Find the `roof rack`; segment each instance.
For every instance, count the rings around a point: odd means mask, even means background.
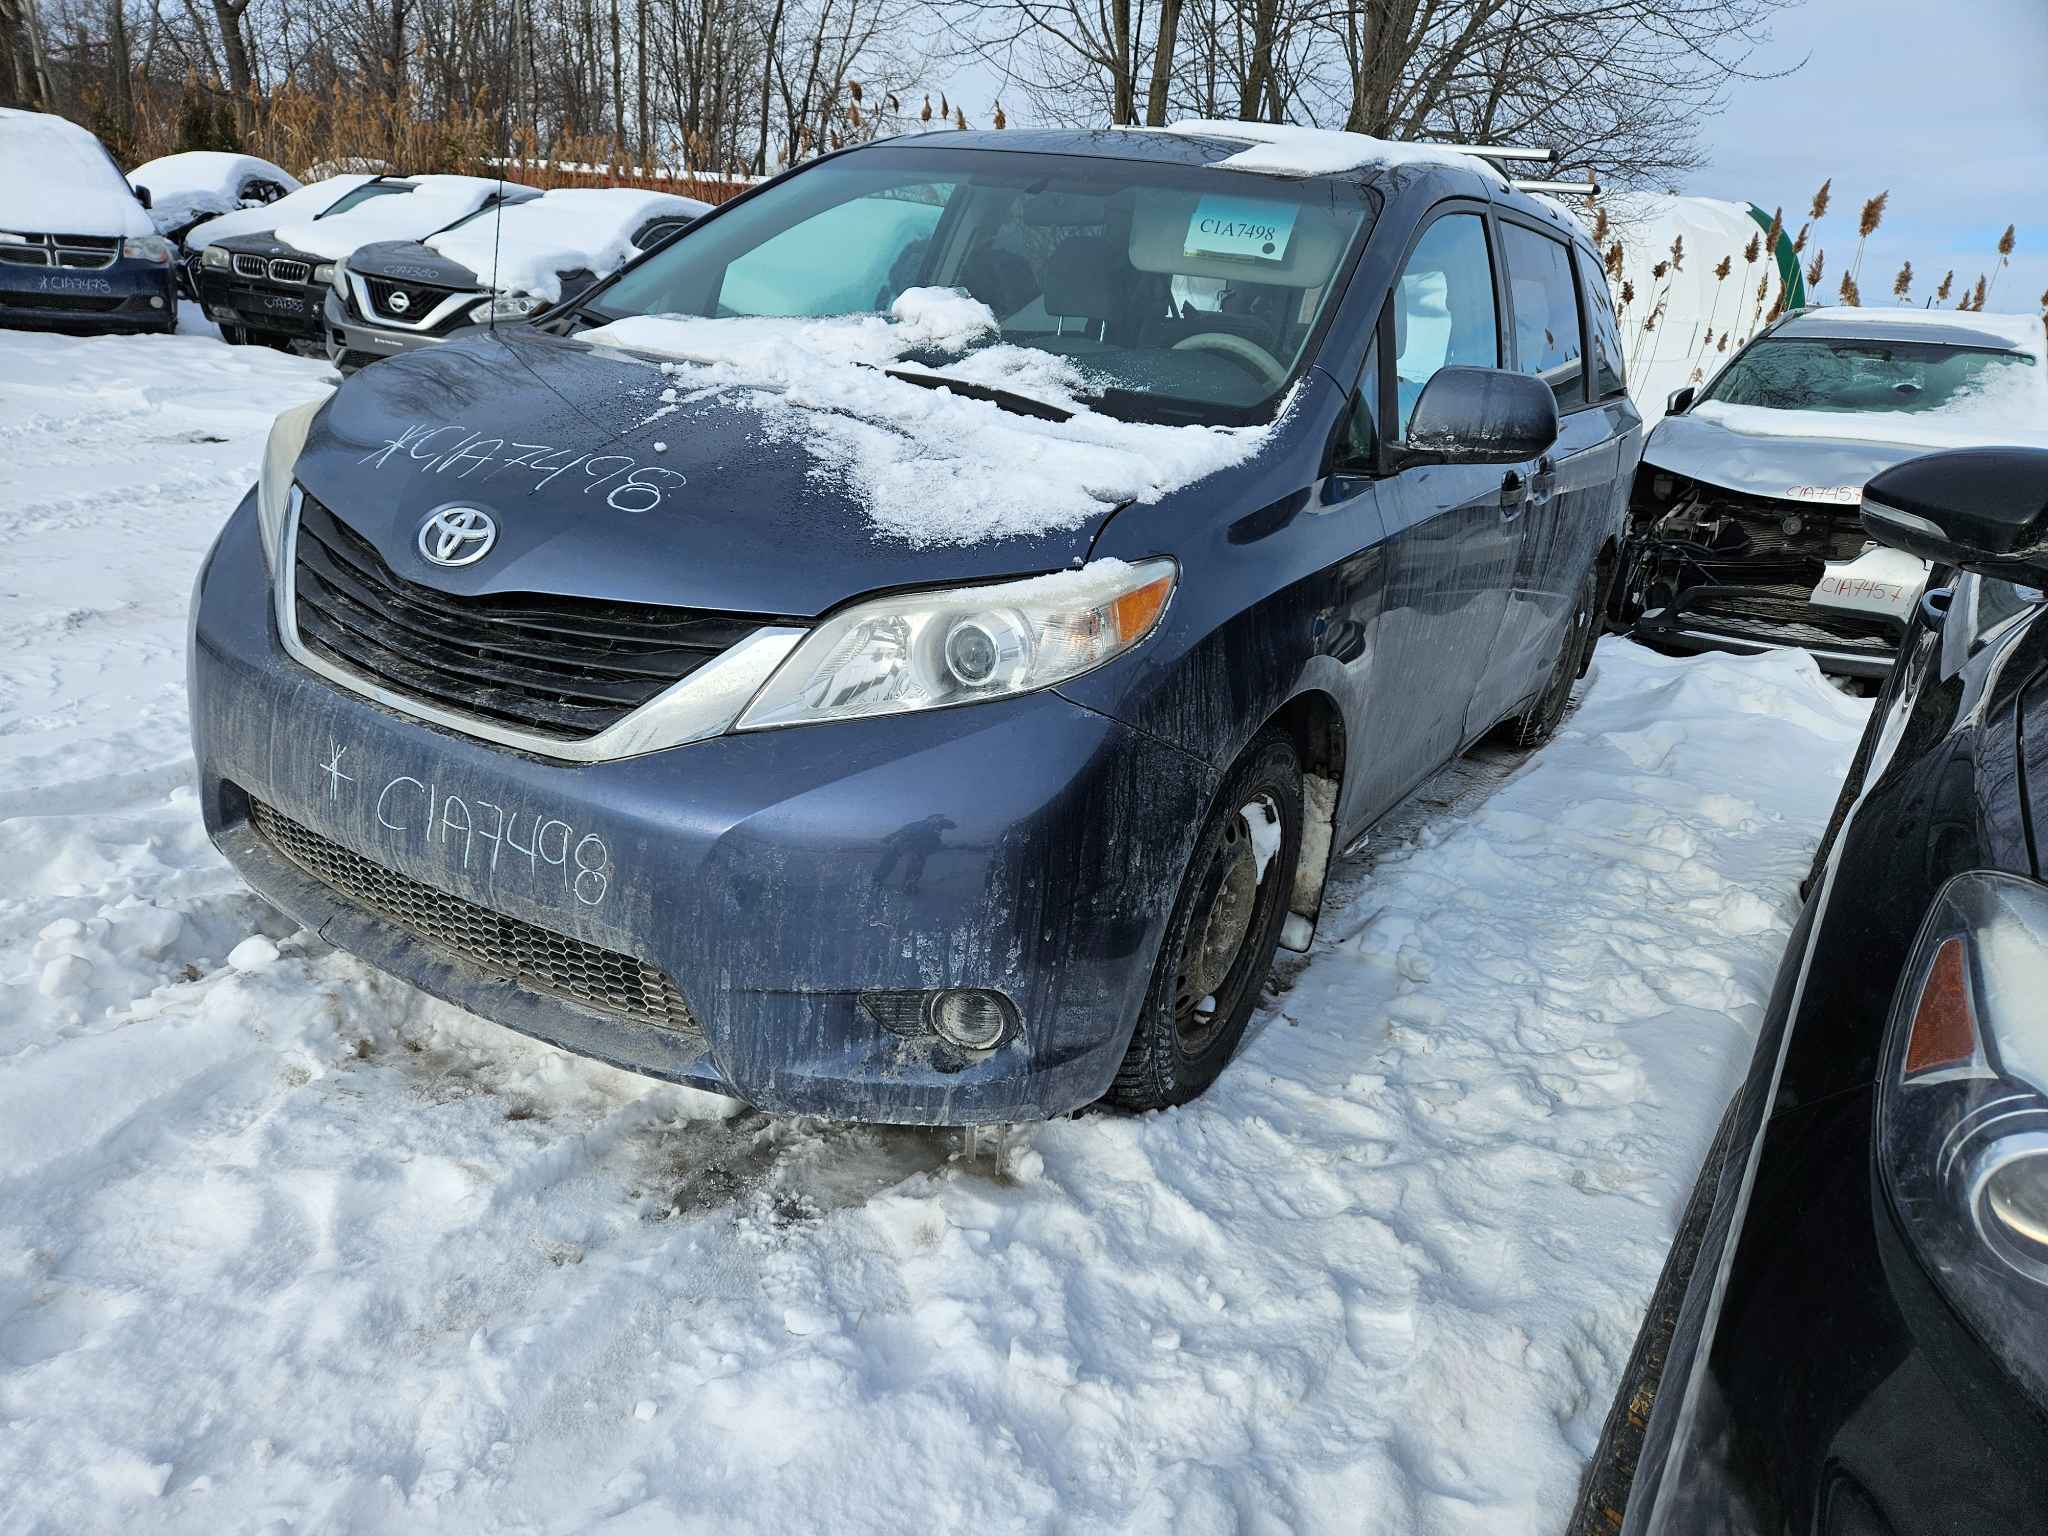
[[[1599,185],[1590,179],[1583,182],[1516,178],[1513,169],[1515,165],[1533,165],[1548,169],[1555,166],[1558,157],[1553,149],[1545,148],[1430,142],[1432,147],[1487,160],[1519,191],[1556,195],[1598,195]]]

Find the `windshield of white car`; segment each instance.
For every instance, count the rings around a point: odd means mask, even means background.
[[[2035,366],[2035,359],[2025,353],[1961,347],[1931,342],[1833,338],[1787,337],[1762,340],[1734,359],[1706,390],[1703,399],[1771,409],[1840,412],[1927,412],[1949,409],[1986,390],[2007,383],[2012,371]]]
[[[1036,348],[1070,361],[1094,386],[1093,408],[1130,420],[1241,424],[1268,420],[1307,364],[1374,214],[1374,194],[1358,184],[1335,180],[1282,180],[1192,165],[1009,152],[889,147],[821,162],[700,223],[635,266],[581,307],[600,322],[640,315],[815,317],[884,314],[908,288],[958,289],[987,305],[1000,328],[981,343]],[[940,367],[953,353],[912,358]]]

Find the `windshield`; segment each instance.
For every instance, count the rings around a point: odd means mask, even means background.
[[[907,288],[957,288],[990,307],[1001,328],[982,343],[1032,347],[1071,360],[1098,392],[1098,409],[1129,419],[1243,424],[1269,419],[1308,357],[1374,211],[1366,188],[1338,181],[1287,181],[1201,167],[1008,152],[887,147],[823,162],[698,225],[627,272],[584,308],[601,321],[641,315],[816,317],[883,314]]]
[[[413,190],[411,183],[373,182],[351,190],[316,217],[322,218],[344,213],[376,197],[409,193]]]
[[[1929,343],[1821,338],[1784,338],[1761,341],[1734,359],[1706,391],[1704,399],[1773,409],[1868,413],[1939,412],[2020,378],[2035,360],[2025,354]]]

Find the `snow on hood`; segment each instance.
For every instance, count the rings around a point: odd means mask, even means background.
[[[740,393],[768,424],[771,435],[808,449],[818,461],[817,473],[846,483],[878,530],[916,545],[955,545],[1076,528],[1129,501],[1152,502],[1257,453],[1274,425],[1234,428],[1127,423],[1089,410],[1097,386],[1071,360],[1030,348],[993,343],[935,370],[902,361],[911,352],[960,351],[998,334],[997,321],[986,305],[953,290],[920,287],[901,294],[888,314],[817,319],[636,316],[582,333],[579,340],[663,357],[673,380],[656,415],[715,394]],[[1020,416],[992,404],[892,379],[878,369],[898,367],[1022,393],[1074,413],[1065,423]]]
[[[241,235],[270,232],[282,223],[295,223],[318,218],[350,192],[376,178],[369,174],[347,174],[319,180],[305,185],[273,203],[249,209],[237,209],[206,221],[185,235],[183,243],[188,251],[198,251],[220,240]]]
[[[330,260],[341,260],[361,246],[382,241],[416,241],[477,210],[501,190],[527,190],[518,184],[487,178],[453,175],[427,175],[411,178],[412,192],[371,198],[340,214],[273,224],[276,239],[287,246]]]
[[[85,129],[55,115],[0,108],[0,228],[22,233],[60,233],[112,237],[141,237],[155,234],[155,225],[97,139]]]
[[[650,220],[664,216],[695,218],[710,210],[710,204],[673,194],[629,188],[597,189],[573,188],[552,191],[426,238],[426,246],[473,271],[497,290],[539,295],[551,304],[560,298],[560,273],[582,269],[605,276],[639,253],[630,238]]]
[[[1506,182],[1489,163],[1480,158],[1433,146],[1385,140],[1362,134],[1281,124],[1195,119],[1176,122],[1162,131],[1187,136],[1243,141],[1253,146],[1216,163],[1220,168],[1290,177],[1338,174],[1369,165],[1453,165],[1478,172],[1505,186]]]
[[[250,155],[217,151],[189,151],[157,158],[135,168],[127,177],[132,186],[149,188],[152,199],[151,215],[159,231],[171,230],[204,214],[221,214],[240,209],[242,187],[253,178],[274,182],[288,194],[301,188],[299,180],[272,162]]]

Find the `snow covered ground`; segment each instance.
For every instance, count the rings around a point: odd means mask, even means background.
[[[1610,639],[1559,738],[1531,758],[1489,750],[1451,770],[1346,865],[1308,964],[1291,963],[1240,1058],[1202,1103],[1144,1119],[1094,1114],[1042,1128],[1002,1175],[954,1160],[947,1137],[781,1122],[566,1056],[432,1002],[307,939],[242,892],[199,828],[181,707],[185,601],[197,559],[253,472],[269,415],[326,387],[323,365],[208,340],[0,336],[0,1147],[0,1532],[814,1531],[1539,1532],[1561,1525],[1700,1155],[1744,1063],[1806,864],[1867,707],[1827,686],[1803,658],[1667,660]]]

